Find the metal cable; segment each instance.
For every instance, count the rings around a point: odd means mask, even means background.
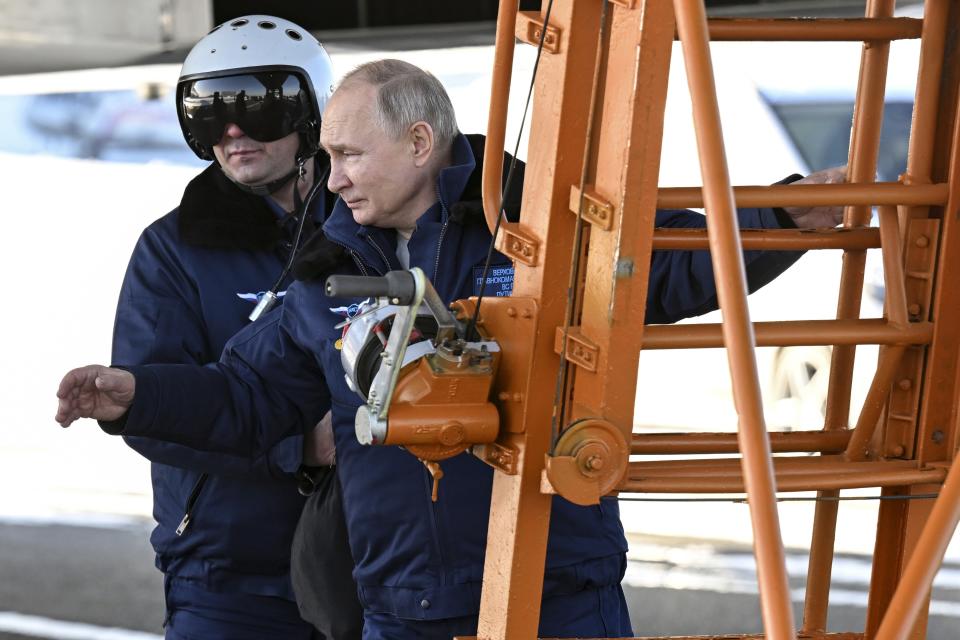
[[[549,0],[544,17],[544,22],[540,36],[529,88],[515,146],[498,208],[497,221],[493,231],[480,281],[480,289],[473,315],[466,328],[464,337],[468,340],[479,339],[475,333],[485,289],[487,276],[491,263],[496,241],[504,215],[503,208],[511,189],[520,144],[535,84],[539,64],[547,31],[553,0]]]
[[[565,422],[566,405],[568,394],[568,371],[569,365],[566,358],[570,327],[573,321],[577,299],[577,287],[580,271],[580,261],[583,251],[582,245],[584,220],[582,214],[585,195],[585,188],[589,167],[590,150],[593,140],[595,119],[607,26],[608,0],[603,0],[601,8],[600,23],[591,96],[587,119],[587,126],[584,149],[584,157],[579,184],[579,198],[571,261],[571,270],[567,293],[567,302],[564,316],[563,335],[561,343],[560,361],[555,388],[554,410],[551,417],[551,440],[550,451],[553,452],[560,436],[560,428]]]

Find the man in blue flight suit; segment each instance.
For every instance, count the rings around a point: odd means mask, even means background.
[[[301,237],[323,223],[329,205],[324,188],[327,157],[317,153],[320,117],[334,78],[327,54],[314,37],[294,23],[268,16],[246,16],[219,27],[198,42],[183,63],[177,94],[178,112],[186,141],[200,158],[214,162],[187,185],[179,208],[147,227],[136,245],[121,289],[114,332],[112,361],[133,364],[158,363],[203,364],[215,361],[229,338],[247,324],[259,299],[276,300],[288,282],[285,269]],[[158,568],[165,574],[166,638],[278,639],[305,640],[322,636],[298,612],[290,577],[291,542],[305,502],[294,477],[304,458],[304,436],[292,433],[254,457],[215,453],[132,435],[125,438],[129,445],[152,462],[155,528],[151,537]],[[333,639],[359,638],[363,617],[348,585],[353,562],[345,545],[329,549],[326,576],[343,594],[328,619],[307,618]],[[218,129],[203,121],[203,102],[216,94],[225,124]],[[260,107],[270,114],[258,121],[244,116]],[[307,463],[327,462],[311,458],[313,438],[307,438]],[[286,92],[271,102],[270,91]],[[328,531],[335,531],[335,520],[324,524]]]
[[[365,447],[354,437],[354,417],[361,400],[345,383],[336,324],[357,300],[327,297],[320,277],[292,283],[280,312],[250,326],[231,340],[218,364],[198,368],[179,365],[126,366],[122,369],[93,365],[68,372],[59,389],[58,421],[66,427],[79,417],[95,417],[107,433],[141,436],[236,456],[255,456],[286,436],[306,429],[328,410],[332,410],[339,473],[356,580],[364,610],[364,638],[445,638],[476,633],[492,474],[491,468],[467,454],[445,461],[443,487],[436,502],[431,502],[432,478],[419,460],[396,447]],[[326,241],[339,247],[344,259],[314,272],[375,275],[402,268],[421,267],[445,302],[479,293],[476,268],[485,261],[490,235],[483,221],[453,214],[453,206],[469,188],[476,161],[468,140],[458,132],[450,100],[436,78],[405,62],[386,60],[365,64],[345,77],[324,110],[320,141],[330,157],[329,189],[340,196],[323,227]],[[626,545],[616,500],[605,499],[596,507],[578,507],[556,496],[552,510],[539,634],[550,637],[630,637],[632,633],[620,583],[624,571]],[[652,258],[648,321],[669,322],[716,307],[716,294],[706,252],[662,252]],[[746,209],[739,211],[741,227],[834,226],[839,220],[839,209],[792,210]],[[775,278],[797,258],[796,254],[749,252],[744,256],[753,286]],[[689,211],[660,211],[657,226],[703,227],[704,217]],[[809,176],[808,181],[842,180],[842,171]],[[493,263],[510,267],[504,255]]]

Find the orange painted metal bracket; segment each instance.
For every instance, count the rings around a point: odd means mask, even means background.
[[[910,321],[918,321],[927,318],[932,300],[933,282],[936,265],[936,257],[939,240],[939,221],[935,219],[916,219],[910,221],[907,231],[907,236],[904,248],[904,275],[906,279],[906,291]]]
[[[520,11],[517,16],[516,27],[516,36],[518,40],[527,44],[538,46],[543,36],[543,52],[555,54],[560,52],[561,31],[556,26],[547,26],[545,37],[543,33],[544,25],[539,11]]]
[[[583,335],[579,327],[570,327],[567,331],[568,337],[565,356],[566,360],[590,372],[596,372],[599,358],[599,347],[588,338]],[[564,331],[563,327],[557,327],[554,350],[558,355],[563,353],[563,339]]]
[[[582,215],[584,219],[592,225],[608,231],[611,229],[615,213],[613,205],[603,198],[588,186],[584,190],[582,196],[583,206]],[[581,192],[579,186],[573,185],[570,192],[570,210],[575,213],[580,212],[581,204]]]
[[[492,386],[491,397],[500,415],[500,435],[496,441],[509,449],[510,444],[504,441],[506,434],[523,433],[526,399],[521,391],[527,387],[533,355],[525,346],[533,343],[538,315],[538,305],[535,299],[520,297],[486,297],[482,304],[479,325],[491,339],[496,340],[501,349],[500,364]],[[475,308],[476,298],[455,301],[453,307],[460,318],[472,316]]]
[[[508,475],[517,475],[517,465],[518,453],[513,447],[505,446],[495,442],[480,446],[474,447],[473,452],[482,460],[491,466]]]
[[[884,435],[883,454],[889,457],[915,457],[916,430],[919,422],[921,388],[917,381],[922,379],[926,349],[917,345],[907,350],[897,370],[890,396]],[[911,321],[915,323],[927,317],[931,306],[940,224],[937,219],[914,219],[909,222],[904,247],[904,275],[907,300],[907,312]]]
[[[537,266],[540,252],[540,242],[534,237],[523,229],[519,223],[503,222],[500,229],[500,236],[497,241],[497,249],[508,257],[531,267]]]

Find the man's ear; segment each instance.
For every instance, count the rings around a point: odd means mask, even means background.
[[[432,156],[434,149],[434,134],[431,126],[427,123],[423,121],[419,121],[410,126],[409,134],[412,145],[414,163],[418,168],[426,165]]]

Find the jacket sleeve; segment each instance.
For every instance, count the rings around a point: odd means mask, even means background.
[[[718,309],[717,290],[709,251],[676,251],[653,251],[651,262],[645,320],[649,324],[671,323],[686,318],[700,315]],[[801,257],[804,252],[792,251],[744,251],[744,260],[748,289],[752,293],[776,278]],[[776,229],[793,227],[792,222],[782,210],[749,208],[737,210],[740,228]],[[657,210],[655,226],[674,228],[706,228],[706,216],[689,210]]]
[[[175,364],[202,364],[215,361],[219,354],[211,343],[202,313],[197,286],[185,268],[176,244],[165,236],[160,225],[153,225],[141,235],[129,263],[120,292],[113,334],[112,362],[126,366],[154,363]],[[276,476],[295,471],[300,463],[302,452],[302,436],[296,435],[278,443],[263,455],[253,458],[222,453],[205,452],[181,445],[132,436],[124,438],[128,445],[151,461],[196,471],[222,474],[237,473],[262,473]]]
[[[312,353],[298,343],[284,325],[294,288],[290,288],[279,313],[273,313],[240,331],[227,345],[219,362],[201,367],[181,364],[151,364],[127,367],[136,377],[136,396],[122,426],[122,435],[143,437],[181,445],[193,449],[255,459],[289,436],[299,434],[314,426],[330,408],[330,397],[321,368]]]

